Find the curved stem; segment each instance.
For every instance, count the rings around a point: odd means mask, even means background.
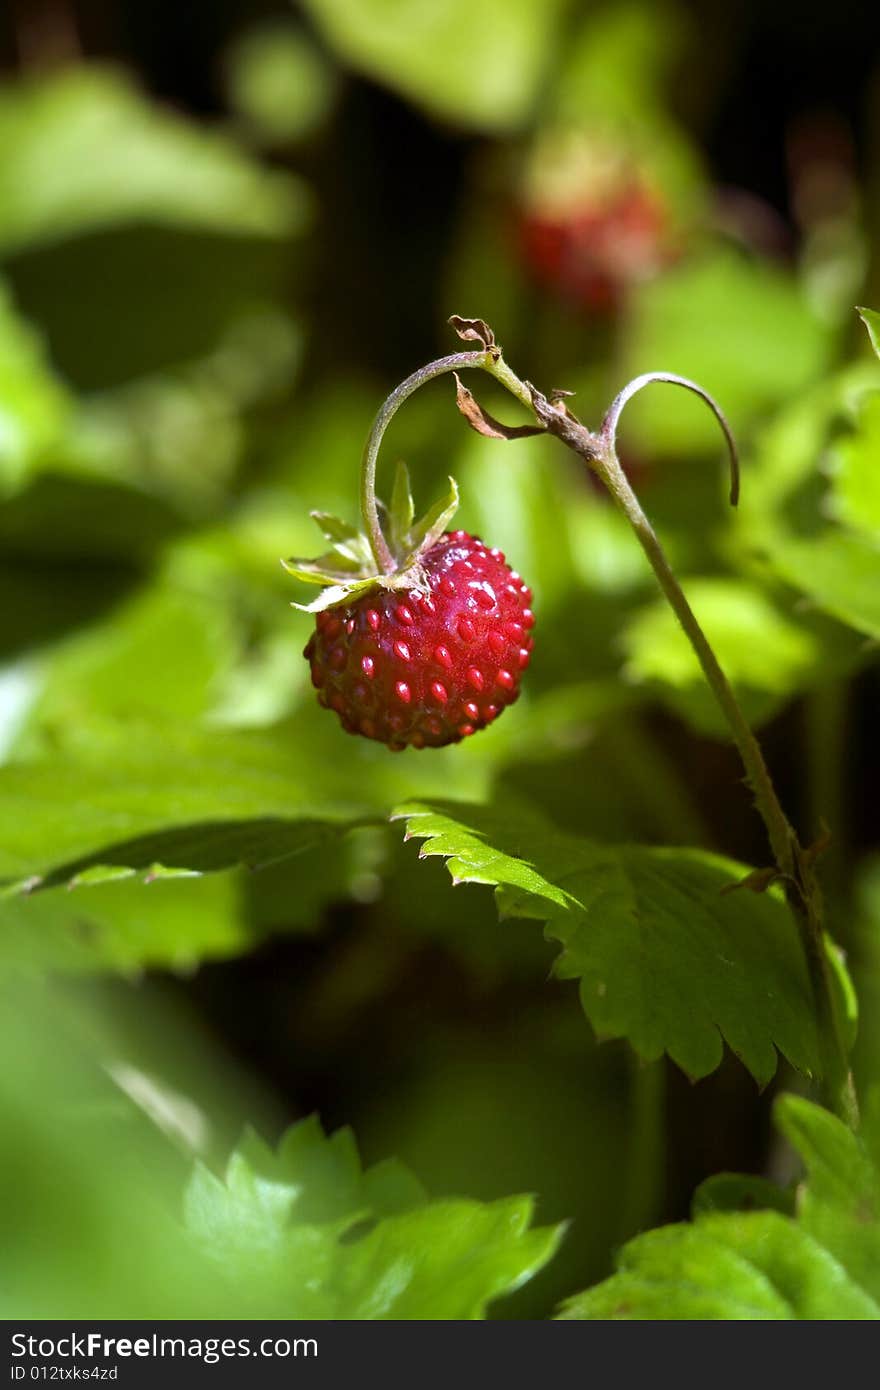
[[[602,441],[614,447],[618,422],[624,406],[635,394],[646,386],[656,382],[677,385],[694,393],[707,405],[714,415],[725,437],[728,446],[730,462],[730,486],[729,501],[732,506],[738,506],[740,483],[738,452],[731,428],[724,414],[711,395],[696,383],[689,379],[672,373],[652,372],[641,375],[629,382],[617,395],[607,413],[600,434]]]
[[[391,573],[395,567],[395,561],[382,532],[376,499],[375,484],[378,453],[385,432],[391,420],[402,404],[422,386],[431,380],[444,374],[471,367],[492,371],[494,364],[488,350],[460,352],[438,359],[417,370],[408,377],[388,396],[374,419],[363,454],[361,473],[361,512],[378,571]]]

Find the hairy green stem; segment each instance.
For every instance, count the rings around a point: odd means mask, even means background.
[[[361,512],[377,568],[382,573],[389,574],[395,569],[395,560],[385,539],[380,522],[375,490],[377,459],[384,434],[391,420],[401,405],[421,387],[440,375],[468,368],[481,368],[492,371],[491,354],[486,350],[461,352],[438,359],[415,371],[392,392],[382,405],[373,422],[363,454],[361,473]]]
[[[804,702],[805,738],[805,756],[808,782],[807,789],[810,823],[817,832],[827,825],[830,829],[829,844],[823,855],[823,881],[841,903],[847,900],[849,885],[846,849],[848,838],[845,791],[846,773],[846,741],[848,690],[847,682],[842,677],[834,677],[809,693]],[[839,922],[842,944],[848,947],[845,912]]]
[[[802,847],[783,810],[761,750],[711,646],[681,588],[654,531],[618,461],[613,444],[606,437],[598,454],[589,459],[630,523],[654,571],[661,588],[691,644],[705,676],[728,723],[739,752],[784,885],[787,902],[797,922],[806,957],[815,1003],[825,1086],[832,1107],[854,1127],[858,1122],[858,1110],[836,1002],[834,985],[825,947],[820,891],[808,850]]]
[[[731,729],[746,771],[747,780],[755,796],[757,807],[765,823],[776,862],[782,873],[793,876],[795,867],[793,845],[794,833],[779,802],[759,745],[746,720],[730,685],[672,570],[664,551],[611,446],[604,448],[592,465],[602,478],[636,535],[666,597],[698,658],[704,674]]]

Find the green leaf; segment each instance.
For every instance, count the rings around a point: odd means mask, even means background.
[[[759,414],[820,377],[832,348],[830,331],[811,310],[792,278],[771,265],[720,249],[690,261],[635,290],[624,339],[626,345],[621,377],[635,376],[654,363],[663,363],[663,369],[695,379],[719,401],[737,433]],[[681,398],[682,394],[658,388],[631,404],[626,430],[648,457],[706,454],[712,457],[721,452],[716,427],[708,413]]]
[[[411,489],[409,473],[406,463],[400,460],[397,464],[392,494],[390,514],[390,543],[393,554],[403,555],[414,519],[414,504]]]
[[[0,880],[0,892],[12,895],[55,886],[102,883],[122,877],[120,870],[144,875],[144,884],[168,877],[214,873],[241,864],[258,869],[318,848],[346,827],[322,820],[255,816],[241,820],[223,819],[195,821],[124,838],[108,840],[123,816],[113,817],[106,808],[85,818],[83,825],[70,828],[67,839],[59,830],[55,847],[47,849],[43,860],[18,861],[45,864],[45,869]],[[166,788],[143,789],[128,818],[136,824],[151,800],[167,814],[177,787],[166,778]],[[10,834],[8,843],[14,853],[32,845],[39,833],[26,833],[18,839]],[[8,778],[33,796],[38,779],[35,766],[30,777]],[[47,824],[54,826],[53,815],[61,816],[61,808],[53,804],[42,811]],[[64,786],[66,768],[58,767],[60,786]],[[115,795],[106,797],[110,807],[117,803]],[[67,843],[74,851],[65,856]]]
[[[443,118],[490,131],[500,131],[519,126],[528,116],[554,50],[558,21],[566,7],[566,0],[549,0],[537,7],[529,0],[485,0],[477,7],[465,0],[447,0],[441,5],[426,6],[422,0],[363,0],[355,6],[347,0],[306,0],[306,7],[327,40],[347,62]]]
[[[378,890],[384,840],[378,831],[368,829],[324,837],[303,835],[302,846],[308,849],[307,865],[295,857],[276,860],[256,873],[241,869],[201,876],[190,867],[176,873],[156,869],[156,854],[183,855],[186,841],[179,831],[165,849],[156,842],[128,855],[149,868],[147,886],[131,865],[97,864],[74,873],[65,886],[28,894],[0,894],[0,964],[4,971],[30,975],[49,970],[74,974],[114,973],[131,974],[158,967],[187,973],[203,961],[229,958],[250,952],[269,935],[312,934],[323,926],[327,905],[360,900]],[[205,869],[230,857],[235,841],[229,827],[213,827],[213,842],[206,830],[200,846],[193,835],[187,860],[201,861]],[[239,851],[260,864],[260,854],[272,857],[271,831],[257,825],[241,836]],[[282,854],[296,848],[293,826],[278,843]]]
[[[218,874],[206,881],[158,881],[146,891],[141,883],[112,879],[105,869],[100,885],[55,890],[30,896],[0,897],[0,958],[4,970],[85,972],[104,971],[133,972],[158,965],[185,972],[204,960],[238,955],[252,948],[254,939],[239,908],[239,885],[231,874]],[[132,872],[117,868],[117,874]]]
[[[487,1204],[455,1199],[429,1203],[414,1176],[393,1160],[362,1171],[351,1135],[346,1130],[325,1140],[315,1119],[293,1127],[273,1152],[249,1132],[230,1161],[227,1183],[197,1164],[183,1205],[180,1201],[180,1160],[154,1122],[161,1124],[187,1152],[202,1148],[211,1119],[224,1128],[250,1102],[234,1068],[217,1069],[205,1041],[144,983],[137,993],[138,1011],[114,1009],[101,995],[13,980],[0,1008],[0,1036],[5,1056],[19,1059],[0,1071],[0,1096],[5,1121],[0,1132],[0,1166],[8,1186],[0,1261],[0,1306],[3,1316],[23,1320],[61,1310],[72,1318],[128,1317],[147,1310],[152,1318],[176,1317],[473,1318],[484,1315],[489,1300],[516,1287],[544,1265],[558,1245],[559,1229],[530,1229],[533,1199],[519,1196]]]
[[[446,857],[454,881],[496,885],[502,915],[532,917],[545,922],[547,935],[564,946],[555,970],[562,978],[578,980],[582,1007],[600,1038],[626,1037],[641,1056],[653,1060],[666,1051],[692,1078],[706,1075],[720,1064],[724,1040],[763,1086],[775,1074],[777,1049],[808,1076],[817,1074],[817,1043],[809,983],[796,929],[783,903],[771,893],[724,892],[746,875],[744,866],[698,850],[598,845],[559,832],[518,806],[505,815],[496,810],[409,806],[395,813],[407,821],[407,835],[426,841],[419,853]]]
[[[687,579],[684,586],[687,597],[717,656],[750,722],[761,723],[777,712],[783,703],[818,679],[827,679],[833,656],[830,640],[824,644],[814,623],[812,628],[802,619],[798,621],[763,590],[742,580],[715,577]],[[729,737],[729,728],[706,682],[692,648],[666,601],[659,600],[635,613],[623,627],[621,642],[626,658],[623,676],[635,684],[651,684],[671,707],[701,731],[716,736]],[[853,661],[858,654],[858,644],[839,641],[838,646],[848,648]]]
[[[313,1118],[288,1129],[275,1154],[250,1133],[230,1159],[223,1182],[199,1164],[185,1194],[186,1223],[194,1239],[250,1307],[275,1308],[278,1316],[334,1319],[471,1319],[483,1317],[490,1300],[519,1286],[552,1258],[561,1234],[560,1228],[530,1229],[533,1199],[520,1196],[486,1204],[464,1200],[428,1202],[419,1184],[401,1165],[390,1162],[362,1172],[351,1133],[341,1130],[327,1139]]]
[[[880,472],[877,467],[877,460],[880,455],[880,390],[865,397],[859,411],[856,430],[836,441],[830,462],[832,473],[831,509],[834,519],[858,532],[864,532],[880,544]]]
[[[880,357],[880,312],[860,306],[857,311],[862,319],[867,329],[871,343],[877,356]]]
[[[818,506],[825,493],[822,456],[832,432],[842,428],[851,430],[865,395],[876,390],[878,382],[877,365],[872,361],[860,362],[806,390],[784,406],[760,432],[749,457],[743,460],[743,485],[739,506],[731,518],[747,543],[768,545],[776,536],[794,533],[815,534],[824,522]]]
[[[313,1116],[292,1126],[282,1135],[276,1150],[272,1150],[252,1131],[247,1131],[240,1147],[240,1153],[250,1167],[264,1177],[293,1189],[296,1219],[303,1223],[346,1222],[360,1214],[388,1215],[423,1205],[428,1197],[415,1176],[395,1160],[386,1160],[366,1170],[362,1169],[355,1139],[350,1129],[344,1128],[325,1138],[317,1117]]]
[[[16,314],[7,292],[0,282],[0,497],[15,491],[27,481],[32,470],[46,459],[62,440],[71,415],[72,402],[59,381],[54,377],[39,338]]]
[[[816,606],[857,630],[873,638],[880,638],[880,545],[856,534],[830,530],[825,535],[809,540],[780,542],[772,551],[772,565],[777,574],[814,601]]]
[[[33,78],[0,91],[0,253],[135,221],[243,235],[284,236],[302,227],[308,204],[302,185],[289,175],[267,172],[254,163],[225,136],[200,129],[167,110],[152,104],[119,72],[81,66],[50,76]]]
[[[198,727],[181,721],[82,719],[54,732],[36,757],[15,759],[0,768],[0,886],[11,887],[31,879],[61,884],[93,865],[116,865],[149,872],[157,867],[213,872],[239,864],[266,865],[328,841],[353,825],[385,819],[391,806],[412,795],[440,795],[454,778],[462,796],[485,796],[492,767],[491,752],[462,759],[456,749],[439,750],[430,761],[390,755],[383,746],[364,740],[346,740],[346,759],[339,757],[340,730],[311,697],[291,721],[268,728],[242,731]]]
[[[880,629],[880,533],[874,527],[875,511],[873,454],[876,428],[877,365],[873,362],[852,366],[796,400],[761,434],[755,454],[747,465],[747,479],[734,532],[747,562],[757,565],[809,598],[816,608],[860,632],[876,638]]]
[[[803,1157],[808,1177],[798,1204],[799,1225],[836,1258],[849,1276],[880,1303],[880,1173],[876,1156],[834,1115],[796,1096],[785,1096],[777,1103],[776,1114],[780,1130]]]
[[[158,584],[127,600],[106,620],[59,644],[41,664],[36,700],[27,720],[32,729],[39,725],[56,727],[87,716],[104,715],[193,719],[209,710],[231,665],[236,647],[236,635],[229,610],[211,597]]]
[[[347,782],[340,769],[316,778],[318,768],[291,729],[287,736],[196,730],[184,725],[127,721],[117,724],[88,722],[71,731],[67,745],[43,760],[10,763],[0,770],[0,822],[3,828],[0,876],[20,880],[43,872],[50,864],[70,866],[61,873],[62,881],[92,863],[117,864],[147,870],[157,862],[171,868],[220,869],[241,862],[266,863],[321,839],[325,828],[358,819],[368,804]]]
[[[814,1104],[790,1095],[780,1098],[775,1109],[777,1125],[806,1161],[807,1179],[799,1190],[794,1214],[786,1215],[787,1197],[779,1192],[779,1209],[734,1213],[714,1200],[695,1198],[693,1223],[662,1227],[630,1241],[619,1254],[614,1276],[568,1302],[562,1313],[563,1319],[735,1319],[880,1320],[880,1173],[866,1146],[839,1119]],[[723,1175],[710,1182],[725,1185],[727,1200],[738,1182],[742,1196],[750,1192],[765,1208],[775,1204],[768,1184],[756,1179]]]
[[[697,1320],[880,1319],[880,1307],[848,1277],[836,1260],[804,1231],[777,1212],[767,1211],[745,1215],[709,1214],[695,1224],[660,1228],[627,1243],[618,1259],[618,1274],[569,1302],[560,1316],[569,1320]]]

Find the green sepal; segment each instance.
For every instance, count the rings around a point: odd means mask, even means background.
[[[412,562],[417,558],[417,554],[431,548],[441,536],[458,509],[459,503],[459,493],[456,481],[450,476],[448,492],[434,503],[411,531],[409,538],[411,549],[408,559]]]
[[[368,539],[353,525],[332,514],[315,510],[310,515],[338,555],[358,568],[372,564],[372,554]]]
[[[346,582],[351,578],[360,576],[360,567],[353,561],[346,562],[333,551],[313,560],[307,560],[294,557],[281,560],[282,567],[295,578],[303,582],[313,584],[324,584],[338,582]]]
[[[324,588],[315,600],[308,604],[291,603],[293,607],[304,612],[316,613],[341,603],[351,601],[361,596],[369,590],[378,586],[380,582],[379,575],[344,583],[330,584]]]
[[[415,512],[414,503],[411,489],[409,471],[406,463],[401,460],[397,465],[392,495],[389,521],[390,525],[390,547],[394,555],[400,555],[405,550],[413,523]]]
[[[315,559],[292,558],[281,561],[283,568],[300,582],[323,586],[320,595],[310,603],[291,605],[302,611],[314,613],[357,598],[372,588],[396,589],[421,588],[425,581],[420,557],[435,544],[447,527],[459,506],[459,493],[455,479],[449,478],[449,490],[414,524],[414,509],[408,470],[404,462],[399,462],[397,469],[388,521],[388,539],[396,567],[389,574],[378,571],[368,537],[347,522],[329,513],[314,510],[311,515],[333,549]]]

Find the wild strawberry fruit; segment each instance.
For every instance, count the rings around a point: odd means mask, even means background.
[[[533,649],[531,591],[501,553],[462,530],[443,530],[457,507],[458,493],[452,479],[450,494],[415,525],[405,465],[399,466],[387,532],[379,537],[388,552],[388,564],[379,569],[370,540],[353,527],[324,513],[312,513],[334,549],[317,561],[285,561],[285,566],[297,579],[323,585],[322,595],[305,610],[316,612],[316,628],[304,650],[320,703],[337,714],[344,730],[383,742],[393,750],[442,746],[460,741],[491,723],[515,700]]]
[[[520,248],[524,263],[536,281],[582,309],[599,314],[614,311],[630,287],[653,276],[675,258],[677,237],[671,208],[647,170],[634,155],[588,130],[570,130],[540,139],[526,168],[521,191],[518,225]]]
[[[533,615],[530,607],[531,591],[507,565],[503,553],[460,530],[444,534],[421,558],[425,588],[367,593],[354,602],[326,609],[317,615],[316,630],[305,649],[320,703],[336,712],[345,730],[384,742],[392,749],[436,747],[459,741],[494,721],[505,707],[517,700],[521,675],[531,660]]]
[[[634,184],[599,209],[587,202],[563,218],[525,212],[520,228],[524,258],[538,281],[597,314],[614,309],[627,287],[656,273],[664,263],[660,249],[667,219],[658,201],[644,188]]]

